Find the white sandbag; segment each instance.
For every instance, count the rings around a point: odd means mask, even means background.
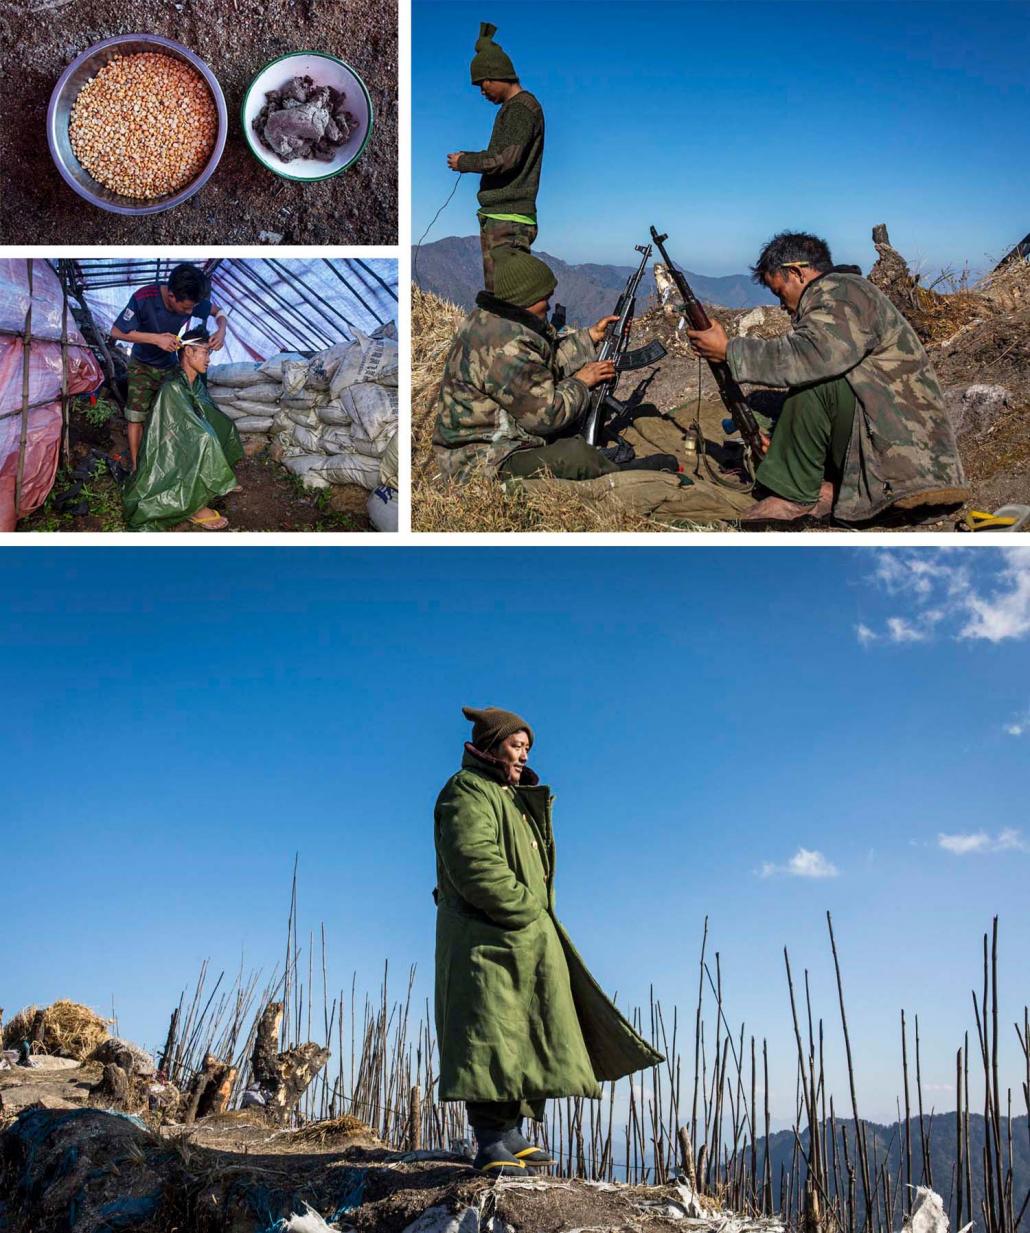
[[[208,384],[208,392],[211,398],[217,403],[235,400],[240,395],[241,391],[238,387]]]
[[[315,409],[305,409],[282,408],[281,413],[289,424],[296,425],[315,431],[320,431],[323,425]]]
[[[396,431],[387,445],[380,462],[380,484],[395,489],[399,489],[398,468],[398,435]]]
[[[376,530],[384,532],[396,532],[398,528],[398,494],[394,488],[387,486],[379,486],[370,493],[367,503],[367,509],[371,523]]]
[[[356,484],[370,491],[378,485],[379,464],[377,460],[365,457],[357,453],[327,455],[319,455],[322,464],[317,468],[318,474],[330,483],[339,484]]]
[[[264,361],[260,366],[259,371],[265,378],[278,382],[282,382],[282,369],[284,361],[303,361],[304,357],[295,352],[282,352]]]
[[[240,362],[231,364],[209,367],[207,375],[209,384],[214,384],[233,387],[245,387],[263,383],[266,379],[259,370],[260,366],[257,362]]]
[[[278,409],[277,404],[251,400],[246,396],[250,391],[241,391],[241,396],[236,399],[233,405],[248,414],[272,417],[276,414]]]
[[[357,345],[353,342],[341,342],[316,354],[309,362],[308,383],[310,388],[327,390],[341,363]]]
[[[352,451],[354,447],[350,429],[339,426],[325,427],[321,435],[321,448],[327,453],[338,453]]]
[[[274,417],[269,416],[245,415],[234,420],[237,430],[242,433],[265,433],[272,429]]]
[[[281,383],[269,381],[261,381],[263,382],[246,387],[243,396],[249,401],[265,403],[275,403],[279,401],[282,391]]]
[[[372,383],[363,383],[348,387],[341,392],[340,401],[342,409],[353,418],[352,435],[356,443],[360,441],[367,442],[369,447],[361,451],[381,456],[390,440],[397,430],[398,390],[394,388]]]
[[[295,408],[308,408],[325,404],[328,400],[328,392],[310,391],[302,391],[294,396],[284,397],[280,400],[282,405]]]
[[[357,331],[356,342],[341,360],[330,382],[330,390],[333,397],[339,397],[344,389],[358,384],[375,383],[396,386],[398,381],[398,345],[395,340],[384,338],[371,338]]]
[[[232,403],[222,403],[217,405],[222,413],[234,421],[249,416],[249,412],[240,408]]]
[[[339,400],[336,399],[318,407],[319,418],[326,424],[347,427],[352,423],[352,416],[344,410]]]
[[[327,461],[325,456],[320,454],[298,454],[291,456],[284,455],[283,466],[293,474],[298,476],[302,481],[305,487],[320,489],[329,487],[330,481],[320,473],[319,468]]]
[[[309,428],[298,425],[294,425],[292,436],[292,440],[294,444],[309,453],[317,453],[322,452],[321,434]]]
[[[310,362],[306,360],[282,362],[281,369],[282,398],[292,398],[298,396],[308,386]]]

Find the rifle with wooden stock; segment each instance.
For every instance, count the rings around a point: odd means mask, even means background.
[[[728,412],[732,426],[743,440],[747,464],[752,474],[765,453],[760,426],[740,387],[732,375],[726,362],[707,360],[723,403]],[[711,322],[702,304],[696,297],[682,273],[677,269],[664,246],[667,234],[660,235],[652,224],[650,231],[651,237],[659,252],[682,300],[683,314],[692,330],[709,330]]]

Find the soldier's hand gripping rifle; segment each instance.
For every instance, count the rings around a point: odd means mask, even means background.
[[[766,452],[760,427],[740,387],[732,375],[726,362],[709,360],[708,363],[733,426],[743,440],[747,464],[752,474]],[[667,235],[659,235],[652,224],[650,233],[682,300],[684,316],[693,330],[706,330],[712,326],[702,304],[694,294],[683,274],[674,265],[664,246]]]
[[[616,376],[594,388],[584,423],[583,436],[590,445],[599,445],[603,439],[606,420],[611,416],[621,414],[626,406],[614,397],[614,390],[620,373],[653,364],[666,355],[665,347],[657,339],[631,353],[628,348],[637,292],[653,247],[637,245],[635,250],[642,254],[640,265],[630,277],[615,306],[614,315],[618,318],[607,327],[596,357],[598,361],[610,360],[615,364]]]

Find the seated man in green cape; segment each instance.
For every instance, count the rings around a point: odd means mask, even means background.
[[[208,368],[211,339],[205,327],[194,327],[183,337],[178,367],[159,389],[146,428],[138,467],[123,491],[123,504],[128,527],[138,529],[173,525],[186,519],[205,530],[223,530],[229,526],[227,518],[208,507],[211,501],[239,488],[232,468],[243,458],[243,449],[234,423],[217,408],[200,377]]]
[[[440,792],[434,817],[437,863],[436,1022],[440,1056],[440,1100],[463,1101],[478,1143],[475,1166],[489,1176],[511,1175],[555,1163],[549,1153],[522,1135],[522,1117],[541,1122],[547,1097],[599,1098],[601,1081],[614,1080],[663,1060],[617,1011],[590,974],[555,913],[555,849],[551,818],[552,795],[526,763],[534,732],[520,716],[494,707],[462,709],[474,726],[459,769]]]

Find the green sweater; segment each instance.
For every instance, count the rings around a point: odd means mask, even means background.
[[[544,117],[540,102],[530,93],[524,90],[501,106],[496,118],[489,145],[486,151],[462,153],[457,166],[460,172],[481,172],[481,183],[478,198],[482,211],[489,213],[506,213],[536,216],[536,203],[544,145]]]

